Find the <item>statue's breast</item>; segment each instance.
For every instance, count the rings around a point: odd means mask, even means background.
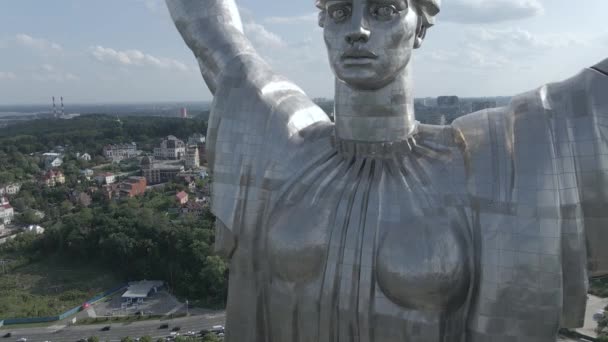
[[[430,217],[424,222],[417,220],[386,225],[380,228],[383,232],[380,237],[376,253],[375,273],[377,277],[377,282],[383,294],[393,302],[405,308],[444,312],[459,308],[466,301],[471,277],[470,259],[467,253],[467,240],[465,236],[463,227],[453,222]]]
[[[309,206],[305,200],[293,205],[279,206],[275,211],[271,222],[267,240],[267,251],[272,274],[279,279],[289,282],[307,282],[316,278],[322,271],[325,264],[329,238],[331,211],[322,208]]]
[[[314,206],[308,205],[309,201],[305,199],[298,203],[278,208],[269,230],[267,249],[272,274],[274,278],[293,283],[303,283],[320,280],[325,269],[352,269],[352,262],[347,260],[347,254],[364,256],[368,253],[353,250],[352,246],[373,246],[374,252],[369,256],[370,260],[359,259],[354,263],[371,264],[378,289],[392,302],[404,308],[436,312],[444,312],[459,308],[466,301],[471,278],[471,258],[466,251],[473,251],[468,245],[466,223],[440,215],[391,222],[376,218],[368,218],[364,227],[354,216],[359,217],[361,213],[351,213],[349,218],[345,212],[331,212],[337,206],[329,203],[318,203]],[[371,237],[376,235],[375,246],[372,240],[349,245],[349,241],[356,241],[364,236]],[[403,201],[401,210],[405,212],[410,211],[411,201]],[[346,268],[327,263],[350,265]],[[328,255],[338,256],[328,259]],[[355,269],[362,266],[354,264]]]

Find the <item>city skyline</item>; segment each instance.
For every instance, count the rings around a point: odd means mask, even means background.
[[[66,103],[123,103],[161,101],[209,101],[212,95],[206,90],[195,60],[177,33],[162,0],[113,0],[83,3],[76,0],[58,0],[49,5],[30,0],[9,0],[5,10],[0,13],[0,52],[3,56],[0,73],[0,105],[49,103],[51,96],[64,96]],[[583,68],[598,62],[608,56],[608,30],[602,24],[602,14],[608,10],[608,3],[601,0],[591,0],[584,6],[574,6],[564,0],[445,0],[436,26],[431,29],[422,49],[416,51],[414,59],[414,85],[416,98],[456,95],[463,97],[510,96],[574,75]],[[328,65],[321,30],[317,25],[313,1],[274,4],[268,0],[238,0],[246,33],[258,50],[274,68],[298,84],[312,97],[333,97],[333,77]],[[585,18],[584,22],[576,21],[571,18]]]

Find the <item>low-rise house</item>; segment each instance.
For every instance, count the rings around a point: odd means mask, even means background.
[[[42,227],[38,225],[30,225],[24,228],[25,233],[26,232],[32,232],[36,234],[43,234],[45,231],[46,230]]]
[[[115,184],[107,184],[102,186],[101,190],[103,195],[109,200],[120,197],[120,191],[119,184],[113,183]]]
[[[112,184],[116,182],[116,177],[113,173],[107,172],[106,173],[100,174],[96,176],[95,175],[95,180],[100,184]]]
[[[92,199],[90,195],[85,192],[76,191],[72,191],[70,195],[71,200],[75,205],[79,205],[83,207],[87,207],[91,205],[92,201]]]
[[[87,161],[91,161],[92,159],[91,155],[87,153],[82,153],[84,154],[77,153],[76,155],[79,160]]]
[[[176,194],[176,198],[177,202],[181,205],[184,205],[189,202],[188,201],[189,196],[188,195],[185,191],[182,191]]]
[[[64,184],[65,182],[65,177],[63,173],[59,170],[52,170],[52,169],[44,173],[41,180],[42,184],[48,187],[54,187],[58,184]]]
[[[4,185],[0,185],[0,196],[5,195],[17,195],[21,188],[21,184],[19,183],[9,183],[11,184]]]
[[[56,168],[61,166],[62,164],[63,166],[63,159],[58,157],[51,160],[46,165],[47,168]]]
[[[1,197],[0,200],[0,223],[7,225],[11,223],[14,217],[14,210],[13,208],[6,197]]]
[[[208,206],[204,203],[200,202],[195,202],[191,201],[187,203],[181,208],[181,213],[184,214],[191,214],[197,216],[203,216],[205,210]]]
[[[188,189],[192,192],[196,191],[196,183],[195,181],[191,181],[189,182],[188,183]]]
[[[188,138],[188,145],[196,145],[205,144],[206,140],[206,138],[203,134],[197,133],[195,133]]]
[[[94,171],[91,169],[83,169],[85,170],[81,170],[81,174],[82,174],[84,178],[90,181],[94,175]]]
[[[130,177],[124,181],[120,183],[119,187],[120,191],[120,197],[126,197],[130,198],[145,194],[147,184],[147,180],[143,177]]]
[[[111,161],[116,163],[126,159],[134,158],[138,155],[137,144],[134,142],[130,144],[126,144],[106,145],[103,149],[103,154],[106,158],[111,160]]]

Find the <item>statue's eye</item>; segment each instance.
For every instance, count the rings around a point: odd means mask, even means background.
[[[336,6],[333,6],[327,10],[330,16],[334,21],[339,22],[344,20],[348,18],[351,14],[351,10],[349,6],[345,5],[340,5]]]
[[[370,9],[371,14],[375,17],[382,20],[387,20],[392,19],[395,15],[399,13],[399,11],[395,6],[391,5],[378,5],[376,6],[372,6]]]

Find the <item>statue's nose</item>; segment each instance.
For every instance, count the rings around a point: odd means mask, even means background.
[[[348,43],[352,45],[356,43],[364,43],[368,42],[370,35],[370,30],[366,28],[362,25],[354,25],[352,31],[347,34],[345,38],[347,42]]]

